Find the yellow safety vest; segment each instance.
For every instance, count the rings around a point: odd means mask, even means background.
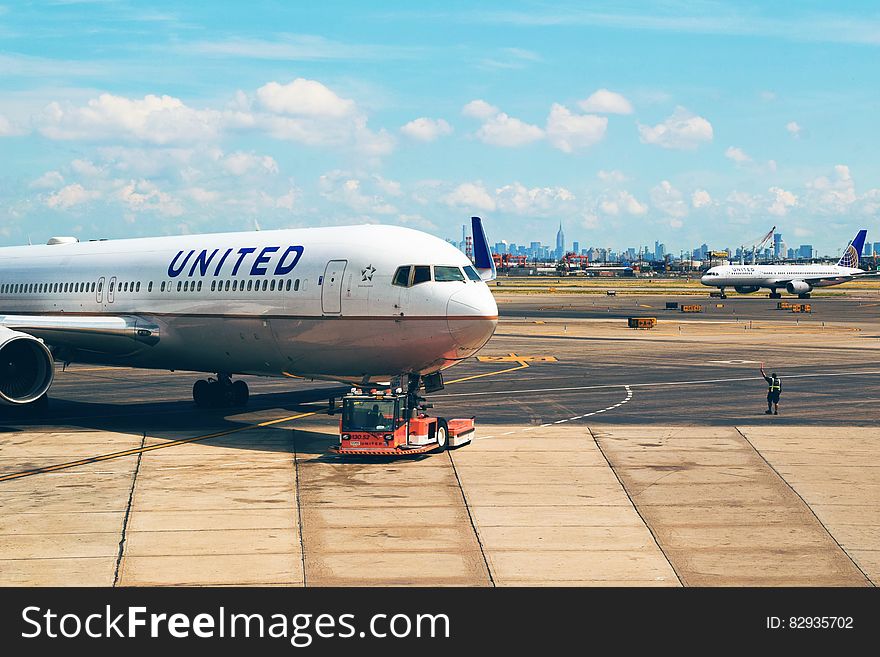
[[[772,392],[777,391],[781,391],[781,382],[779,378],[775,379],[772,379],[769,385],[768,391]]]

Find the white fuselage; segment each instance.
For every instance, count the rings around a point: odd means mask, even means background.
[[[727,287],[784,288],[793,281],[800,281],[808,283],[810,287],[821,287],[837,285],[851,280],[856,276],[864,273],[863,270],[833,265],[727,265],[710,268],[701,278],[702,285],[718,287]]]
[[[350,226],[135,239],[0,248],[0,324],[45,339],[57,360],[209,372],[303,377],[362,382],[385,380],[404,373],[429,373],[451,366],[479,350],[494,333],[498,309],[485,282],[472,280],[476,275],[467,256],[442,240],[411,229],[386,226]],[[408,265],[431,267],[429,281],[401,286],[391,283],[397,269]],[[464,280],[434,280],[434,268],[440,266],[462,272]]]

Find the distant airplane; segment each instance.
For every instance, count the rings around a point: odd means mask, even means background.
[[[249,389],[243,380],[231,381],[234,374],[335,380],[362,385],[408,376],[410,380],[435,374],[473,355],[491,338],[497,323],[498,309],[486,282],[496,275],[480,218],[473,217],[475,264],[449,243],[422,232],[400,227],[370,225],[80,242],[74,238],[53,238],[45,245],[0,248],[0,313],[0,344],[0,404],[19,406],[44,402],[54,377],[55,361],[216,373],[195,383],[192,394],[197,404],[246,403]]]
[[[867,231],[863,229],[858,232],[836,265],[730,265],[711,267],[700,279],[703,285],[721,288],[722,297],[726,297],[725,287],[733,287],[738,293],[745,294],[756,292],[762,288],[770,288],[770,298],[782,298],[779,289],[785,289],[791,294],[797,294],[799,298],[809,298],[813,288],[832,286],[847,282],[859,277],[874,275],[858,268],[859,262]]]

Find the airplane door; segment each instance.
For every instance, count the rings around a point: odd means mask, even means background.
[[[115,289],[117,282],[116,276],[110,278],[109,283],[108,289],[107,296],[108,303],[113,303],[115,296]]]
[[[343,278],[348,260],[330,260],[327,265],[323,276],[321,297],[322,303],[322,310],[324,314],[341,314],[341,299]]]

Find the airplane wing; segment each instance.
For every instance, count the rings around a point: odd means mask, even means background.
[[[477,270],[483,280],[488,281],[495,280],[497,274],[495,264],[490,251],[480,217],[472,217],[472,229],[474,245],[474,263]]]
[[[56,348],[71,348],[94,352],[115,354],[126,353],[148,346],[156,345],[160,338],[160,327],[137,316],[0,315],[0,326],[26,333],[43,340],[46,344]]]

